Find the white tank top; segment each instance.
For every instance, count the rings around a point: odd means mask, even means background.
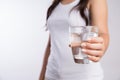
[[[103,76],[103,72],[101,68],[101,66],[99,62],[95,63],[94,62],[89,64],[76,64],[74,61],[71,49],[69,46],[69,25],[74,25],[85,26],[85,22],[81,16],[80,16],[79,12],[75,10],[71,12],[71,15],[69,15],[70,12],[72,8],[76,5],[77,5],[80,0],[76,0],[70,4],[64,5],[61,3],[60,2],[56,8],[55,8],[53,12],[49,18],[47,22],[47,26],[50,34],[51,40],[51,44],[50,55],[48,59],[48,62],[46,70],[45,79],[48,80],[102,80]]]

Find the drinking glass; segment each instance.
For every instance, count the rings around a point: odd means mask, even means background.
[[[94,26],[71,26],[70,25],[69,30],[70,44],[73,45],[77,45],[83,43],[81,42],[85,42],[90,38],[99,36],[98,35],[98,28]],[[75,63],[84,64],[88,64],[90,62],[88,58],[88,55],[87,55],[82,52],[80,47],[79,46],[77,47],[71,47],[73,56]]]

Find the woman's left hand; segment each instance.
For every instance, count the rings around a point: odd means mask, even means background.
[[[93,37],[95,38],[91,38],[86,42],[82,42],[81,44],[82,52],[86,54],[87,54],[89,59],[94,62],[98,62],[104,54],[105,50],[105,48],[104,41],[102,37]]]
[[[80,44],[81,43],[75,44],[74,43],[69,46],[72,47],[78,47],[82,48],[82,52],[88,55],[89,60],[93,61],[94,62],[98,62],[102,57],[104,55],[105,49],[104,41],[102,37],[93,37],[95,38],[91,38],[86,41],[87,42],[83,42]]]

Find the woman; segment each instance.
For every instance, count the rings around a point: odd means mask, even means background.
[[[47,27],[50,33],[49,38],[48,44],[46,49],[45,54],[43,65],[40,77],[40,80],[103,80],[103,71],[100,64],[100,60],[103,56],[108,46],[109,41],[109,37],[107,21],[107,4],[106,0],[54,0],[52,5],[49,8],[47,14]],[[71,44],[69,48],[69,30],[68,32],[69,26],[69,21],[70,17],[69,14],[73,11],[78,11],[79,13],[79,15],[75,13],[72,15],[76,15],[81,20],[78,20],[79,22],[81,26],[85,26],[89,25],[96,26],[99,28],[99,36],[88,40],[87,41],[80,44],[73,45]],[[88,55],[88,59],[92,61],[92,63],[88,64],[76,64],[73,59],[73,56],[71,52],[71,47],[80,47],[84,53]],[[77,20],[73,20],[73,21],[77,21]],[[88,10],[88,14],[87,12]]]

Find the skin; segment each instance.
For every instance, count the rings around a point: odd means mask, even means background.
[[[80,44],[71,44],[68,46],[73,47],[78,47],[82,48],[82,51],[86,54],[88,55],[89,59],[90,60],[94,62],[96,62],[100,61],[101,57],[102,58],[106,51],[108,47],[109,42],[109,38],[108,25],[106,24],[108,24],[107,20],[108,22],[107,17],[108,17],[107,8],[107,4],[106,0],[89,0],[89,2],[87,6],[88,10],[89,9],[91,17],[91,25],[97,26],[99,29],[99,37],[92,38],[87,40],[87,42],[83,42]],[[49,55],[50,55],[50,35],[49,37],[48,43],[47,45],[44,58],[43,63],[43,64],[39,80],[44,80],[44,79],[46,68],[47,63]],[[68,4],[74,1],[75,0],[62,0],[61,3],[64,4]]]

